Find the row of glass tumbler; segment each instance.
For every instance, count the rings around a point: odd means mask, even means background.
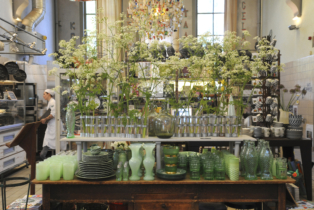
[[[179,158],[178,167],[182,169],[187,170],[188,169],[187,164],[189,164],[190,179],[195,180],[199,180],[202,174],[205,180],[225,180],[226,173],[231,180],[235,181],[239,180],[239,159],[234,156],[226,151],[223,152],[215,151],[212,153],[203,153],[198,155],[197,153],[191,153],[189,157],[185,154],[179,154]]]
[[[218,116],[214,115],[194,116],[178,116],[174,117],[167,112],[165,108],[161,110],[160,114],[157,114],[154,109],[151,109],[148,118],[148,124],[149,136],[156,136],[162,138],[165,136],[165,138],[173,136],[173,134],[177,137],[203,137],[212,136],[219,137],[217,136],[237,137],[239,129],[241,129],[241,125],[237,124],[238,120],[236,116]]]
[[[57,181],[61,179],[63,177],[64,180],[73,180],[75,171],[76,171],[78,167],[77,156],[59,155],[57,156],[53,156],[42,161],[36,164],[36,179],[39,180],[47,180],[48,178],[52,181]]]
[[[259,175],[262,180],[272,180],[274,175],[278,179],[286,179],[287,177],[286,172],[287,174],[286,159],[284,158],[278,158],[274,161],[273,155],[271,150],[269,146],[269,142],[262,140],[258,140],[258,144],[255,149],[255,142],[251,141],[244,140],[244,146],[243,146],[240,154],[241,164],[242,172],[241,170],[241,175],[245,177],[245,179],[250,180],[256,180]]]
[[[128,115],[127,117],[121,116],[116,117],[114,116],[80,116],[80,136],[83,137],[119,137],[123,138],[127,137],[132,138],[141,138],[143,133],[147,126],[144,122],[144,117],[138,117],[132,120]],[[126,119],[126,125],[122,124]]]

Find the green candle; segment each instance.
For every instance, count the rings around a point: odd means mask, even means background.
[[[62,164],[61,164],[57,162],[52,162],[50,166],[50,180],[55,181],[56,181],[60,180],[61,176],[62,168]]]
[[[239,158],[233,158],[229,160],[229,174],[230,180],[234,181],[238,181],[239,179]]]

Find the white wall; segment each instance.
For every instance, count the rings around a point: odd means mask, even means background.
[[[263,7],[262,18],[262,34],[267,35],[272,28],[273,32],[273,36],[276,35],[277,43],[276,47],[281,50],[282,58],[281,62],[284,63],[290,62],[309,55],[310,51],[314,51],[314,48],[312,48],[312,42],[308,40],[308,36],[313,36],[314,2],[313,0],[303,0],[302,11],[302,15],[300,19],[296,21],[292,20],[293,16],[293,13],[290,7],[287,5],[285,0],[262,0]],[[293,25],[295,24],[301,29],[290,31],[288,28],[289,25]]]
[[[36,27],[35,31],[39,32],[39,33],[47,36],[46,44],[47,52],[45,56],[35,56],[34,63],[40,64],[45,66],[48,60],[52,60],[53,59],[47,55],[54,52],[55,41],[54,12],[54,0],[46,0],[46,13],[44,18],[42,22]],[[12,0],[0,0],[0,17],[16,25],[16,21],[13,19],[12,10]],[[2,54],[0,50],[0,56],[7,58],[11,60],[22,60],[26,56],[21,56]],[[32,9],[32,1],[30,0],[28,6],[23,13],[22,18],[24,18]],[[8,30],[13,32],[13,28],[6,24],[1,21],[0,25],[4,27]],[[9,52],[8,46],[6,47],[4,52]],[[3,35],[4,31],[0,29],[0,33]],[[25,59],[28,60],[28,55]],[[0,59],[0,62],[2,62],[2,59]]]

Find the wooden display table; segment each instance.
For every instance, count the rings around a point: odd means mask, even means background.
[[[198,202],[278,202],[278,206],[277,210],[286,210],[286,183],[295,183],[294,179],[280,180],[276,179],[268,181],[261,180],[251,181],[244,180],[241,176],[239,181],[221,180],[207,181],[209,180],[190,180],[187,174],[187,179],[179,181],[172,181],[162,180],[157,178],[153,181],[115,181],[115,178],[103,181],[88,181],[76,179],[69,181],[62,180],[58,181],[42,181],[32,180],[33,184],[43,184],[43,210],[50,210],[50,202],[79,203],[96,203],[119,202],[128,203],[128,210],[140,210],[149,209],[160,210],[164,209],[171,210],[198,210]]]

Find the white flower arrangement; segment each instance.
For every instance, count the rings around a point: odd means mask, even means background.
[[[111,145],[114,149],[118,149],[127,150],[129,147],[126,141],[116,141],[113,143],[111,143]]]

